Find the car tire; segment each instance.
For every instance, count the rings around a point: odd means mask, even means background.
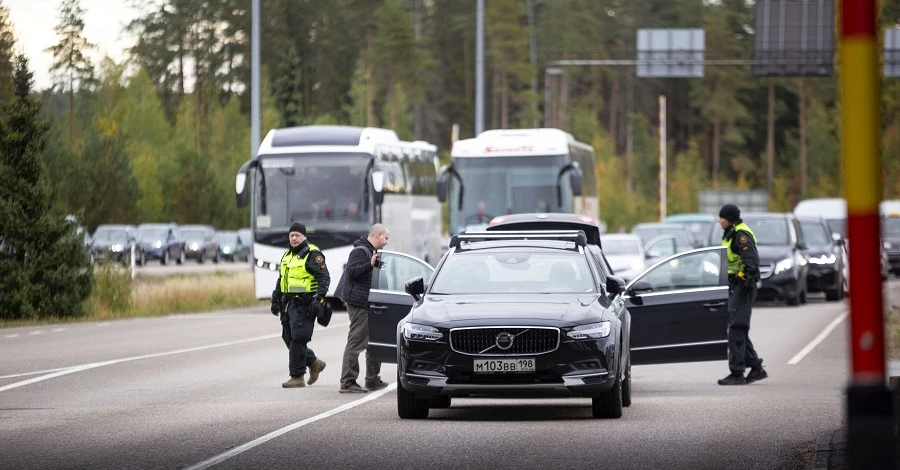
[[[399,379],[399,373],[398,375],[397,398],[398,414],[401,419],[424,419],[428,417],[429,411],[429,400],[419,398],[413,393],[405,390]]]
[[[603,419],[616,419],[621,418],[623,406],[622,393],[622,383],[617,376],[611,389],[607,392],[599,396],[592,398],[592,414],[594,418]]]
[[[186,261],[186,257],[184,252],[183,249],[179,256],[179,259],[177,260],[177,264],[179,264],[183,265]]]
[[[163,255],[160,260],[160,264],[163,265],[168,265],[170,261],[170,256],[168,250],[163,251]]]
[[[213,261],[215,264],[219,264],[220,262],[220,256],[218,252],[217,250],[217,252],[213,260]]]
[[[808,301],[807,290],[804,288],[805,289],[801,291],[799,298],[799,303],[805,305]]]
[[[789,306],[797,306],[801,303],[800,302],[801,293],[798,291],[794,297],[788,298],[785,303]]]
[[[629,357],[627,361],[625,372],[625,378],[622,384],[622,407],[631,407],[631,393],[632,389],[631,378],[631,362]]]
[[[445,409],[451,407],[451,397],[448,395],[436,395],[430,399],[429,404],[429,408],[436,409]]]
[[[831,289],[825,291],[826,301],[839,301],[843,299],[844,295],[844,287],[842,282],[837,288]]]

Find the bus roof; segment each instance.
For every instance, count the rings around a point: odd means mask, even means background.
[[[588,146],[575,140],[572,135],[562,130],[549,128],[542,128],[538,129],[501,129],[484,131],[474,138],[456,141],[451,152],[452,157],[492,157],[540,155],[558,155],[568,153],[570,145]]]
[[[393,130],[379,128],[330,125],[305,126],[275,129],[270,130],[261,143],[258,154],[351,151],[373,152],[377,146],[384,146],[401,147],[409,149],[436,152],[436,146],[423,141],[407,142],[401,141]]]

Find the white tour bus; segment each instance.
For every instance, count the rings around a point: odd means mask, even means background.
[[[574,213],[600,219],[594,168],[594,151],[591,145],[576,141],[571,134],[557,129],[487,130],[474,138],[457,141],[453,146],[450,164],[441,168],[437,181],[437,197],[440,202],[449,201],[449,231],[451,235],[468,230],[484,230],[493,217],[508,214],[539,212]]]
[[[251,224],[254,240],[252,253],[255,275],[255,288],[257,299],[270,298],[279,274],[279,262],[288,245],[288,227],[296,221],[307,226],[307,238],[323,251],[331,277],[329,297],[333,294],[354,241],[366,233],[373,223],[384,223],[390,231],[389,250],[408,254],[434,264],[440,258],[440,206],[435,197],[437,159],[435,146],[422,141],[410,142],[401,141],[393,130],[344,126],[306,126],[271,130],[261,143],[257,156],[241,166],[236,178],[237,206],[244,207],[252,199]],[[248,179],[252,181],[251,190],[247,190]]]

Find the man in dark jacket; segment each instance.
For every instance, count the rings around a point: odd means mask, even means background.
[[[730,374],[717,382],[721,385],[742,385],[765,379],[768,375],[749,337],[750,322],[752,307],[757,295],[757,282],[759,278],[759,259],[755,234],[749,226],[742,221],[739,208],[732,204],[725,204],[720,211],[720,225],[724,230],[722,244],[726,249],[728,261],[729,295],[728,354]],[[751,370],[745,378],[744,373],[748,366]]]
[[[388,244],[389,232],[383,224],[376,224],[371,227],[367,237],[362,237],[354,243],[344,270],[343,277],[336,293],[346,305],[350,322],[348,339],[343,356],[340,393],[364,393],[370,390],[384,389],[387,385],[380,377],[381,363],[372,360],[367,350],[369,337],[368,318],[368,299],[373,274],[378,262],[377,252]],[[366,349],[366,388],[362,388],[357,382],[359,374],[359,354]]]
[[[280,274],[272,295],[271,312],[275,315],[280,315],[282,326],[282,337],[289,351],[289,367],[290,379],[281,385],[285,388],[305,387],[304,375],[309,368],[309,385],[316,382],[326,363],[318,358],[308,344],[312,336],[316,319],[324,308],[325,297],[329,289],[330,279],[324,256],[316,245],[307,242],[306,229],[303,224],[293,223],[289,230],[289,239],[290,247],[283,255],[280,264]]]

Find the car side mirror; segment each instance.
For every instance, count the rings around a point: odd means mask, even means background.
[[[642,280],[638,280],[629,288],[626,294],[631,297],[645,293],[653,292],[653,286],[648,281]]]
[[[611,297],[624,293],[626,285],[625,280],[617,276],[611,275],[607,277],[606,288]]]
[[[408,281],[405,285],[405,292],[412,296],[416,301],[420,300],[425,291],[425,285],[423,277],[419,276]]]

